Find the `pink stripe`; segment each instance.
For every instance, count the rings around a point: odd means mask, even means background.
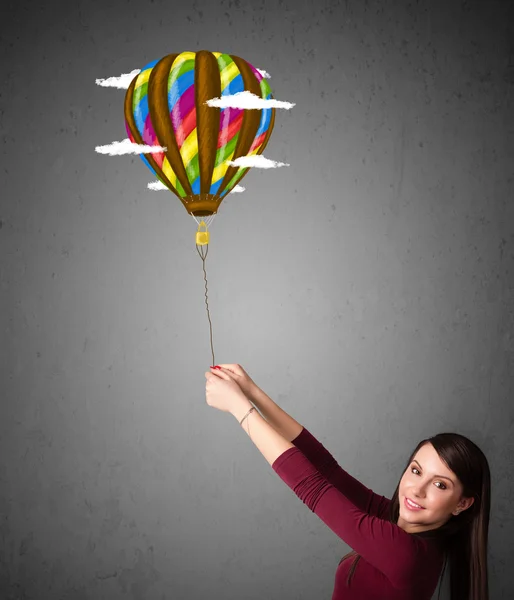
[[[233,109],[227,108],[221,113],[220,118],[220,135],[223,130],[228,128],[229,124],[230,124],[231,110],[235,110]]]
[[[171,118],[173,126],[175,132],[179,129],[184,119],[190,112],[195,105],[195,90],[194,85],[191,85],[182,95],[176,103],[171,112]]]
[[[149,113],[145,120],[144,129],[143,128],[142,138],[144,143],[150,145],[156,145],[156,139],[157,137],[152,124],[150,115]]]
[[[258,81],[260,83],[263,78],[263,77],[259,72],[254,66],[247,62],[248,65],[250,66]]]
[[[242,109],[228,107],[221,113],[220,124],[220,128],[218,138],[218,148],[219,148],[226,144],[233,136],[234,123],[237,119],[237,127],[240,127],[240,117],[243,113]]]
[[[145,121],[144,129],[142,137],[143,143],[153,146],[154,145],[160,145],[159,139],[158,140],[151,121],[150,115],[149,113]],[[165,155],[164,152],[155,152],[150,155],[154,160],[161,169]]]
[[[162,169],[162,166],[164,158],[164,153],[162,152],[158,152],[160,153],[153,153],[152,156],[159,167],[160,168]],[[127,134],[128,134],[129,139],[132,143],[136,143],[135,139],[130,130],[128,124],[128,122],[125,122]],[[152,145],[154,145],[153,142]]]
[[[226,127],[226,122],[225,120],[226,118],[225,114],[228,110],[229,116],[229,120],[228,125],[229,125],[235,120],[239,117],[239,115],[243,113],[243,109],[235,108],[227,108],[224,110],[223,117],[223,127]],[[221,126],[220,124],[220,128],[221,130]]]
[[[232,121],[229,127],[220,132],[218,139],[218,148],[219,148],[225,145],[237,134],[239,129],[240,129],[243,117],[242,111],[238,111],[241,112],[237,121]]]

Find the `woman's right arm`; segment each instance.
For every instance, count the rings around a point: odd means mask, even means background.
[[[295,444],[316,469],[337,489],[347,497],[358,507],[363,511],[371,515],[380,517],[388,506],[390,501],[385,497],[375,493],[351,475],[340,466],[328,450],[315,438],[307,431],[306,436],[302,441]],[[283,437],[290,442],[296,439],[305,428],[282,409],[265,393],[253,382],[247,395],[270,425]]]

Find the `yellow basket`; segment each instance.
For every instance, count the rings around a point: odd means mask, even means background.
[[[196,233],[196,244],[200,246],[208,245],[209,241],[209,233],[207,230],[207,226],[203,220],[202,220],[200,224],[199,225],[198,230]],[[203,226],[205,227],[205,231],[200,231],[200,227],[201,227]]]

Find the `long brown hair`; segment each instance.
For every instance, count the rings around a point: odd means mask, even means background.
[[[443,578],[448,558],[450,566],[450,582],[451,600],[489,600],[488,585],[487,552],[489,519],[490,515],[490,472],[488,462],[484,454],[477,445],[464,436],[454,433],[441,433],[421,441],[411,455],[404,470],[405,471],[420,448],[425,444],[430,442],[448,468],[455,473],[463,487],[462,495],[467,498],[474,498],[473,504],[461,513],[452,517],[442,526],[433,530],[410,534],[426,538],[439,539],[444,549],[444,562],[440,583]],[[399,481],[392,498],[388,514],[386,519],[396,525],[399,517]],[[351,551],[342,558],[339,564],[348,557],[355,556],[347,578],[348,587],[361,556],[356,551]],[[441,590],[440,584],[438,599]]]

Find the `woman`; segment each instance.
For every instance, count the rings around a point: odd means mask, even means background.
[[[443,433],[421,441],[410,457],[398,486],[390,500],[373,492],[341,468],[329,452],[302,426],[284,411],[258,387],[239,364],[222,364],[206,372],[206,400],[211,407],[233,414],[278,475],[310,509],[353,550],[342,558],[337,569],[332,600],[389,600],[430,600],[449,557],[451,600],[488,600],[487,544],[490,507],[490,472],[486,457],[472,441],[459,434]]]

